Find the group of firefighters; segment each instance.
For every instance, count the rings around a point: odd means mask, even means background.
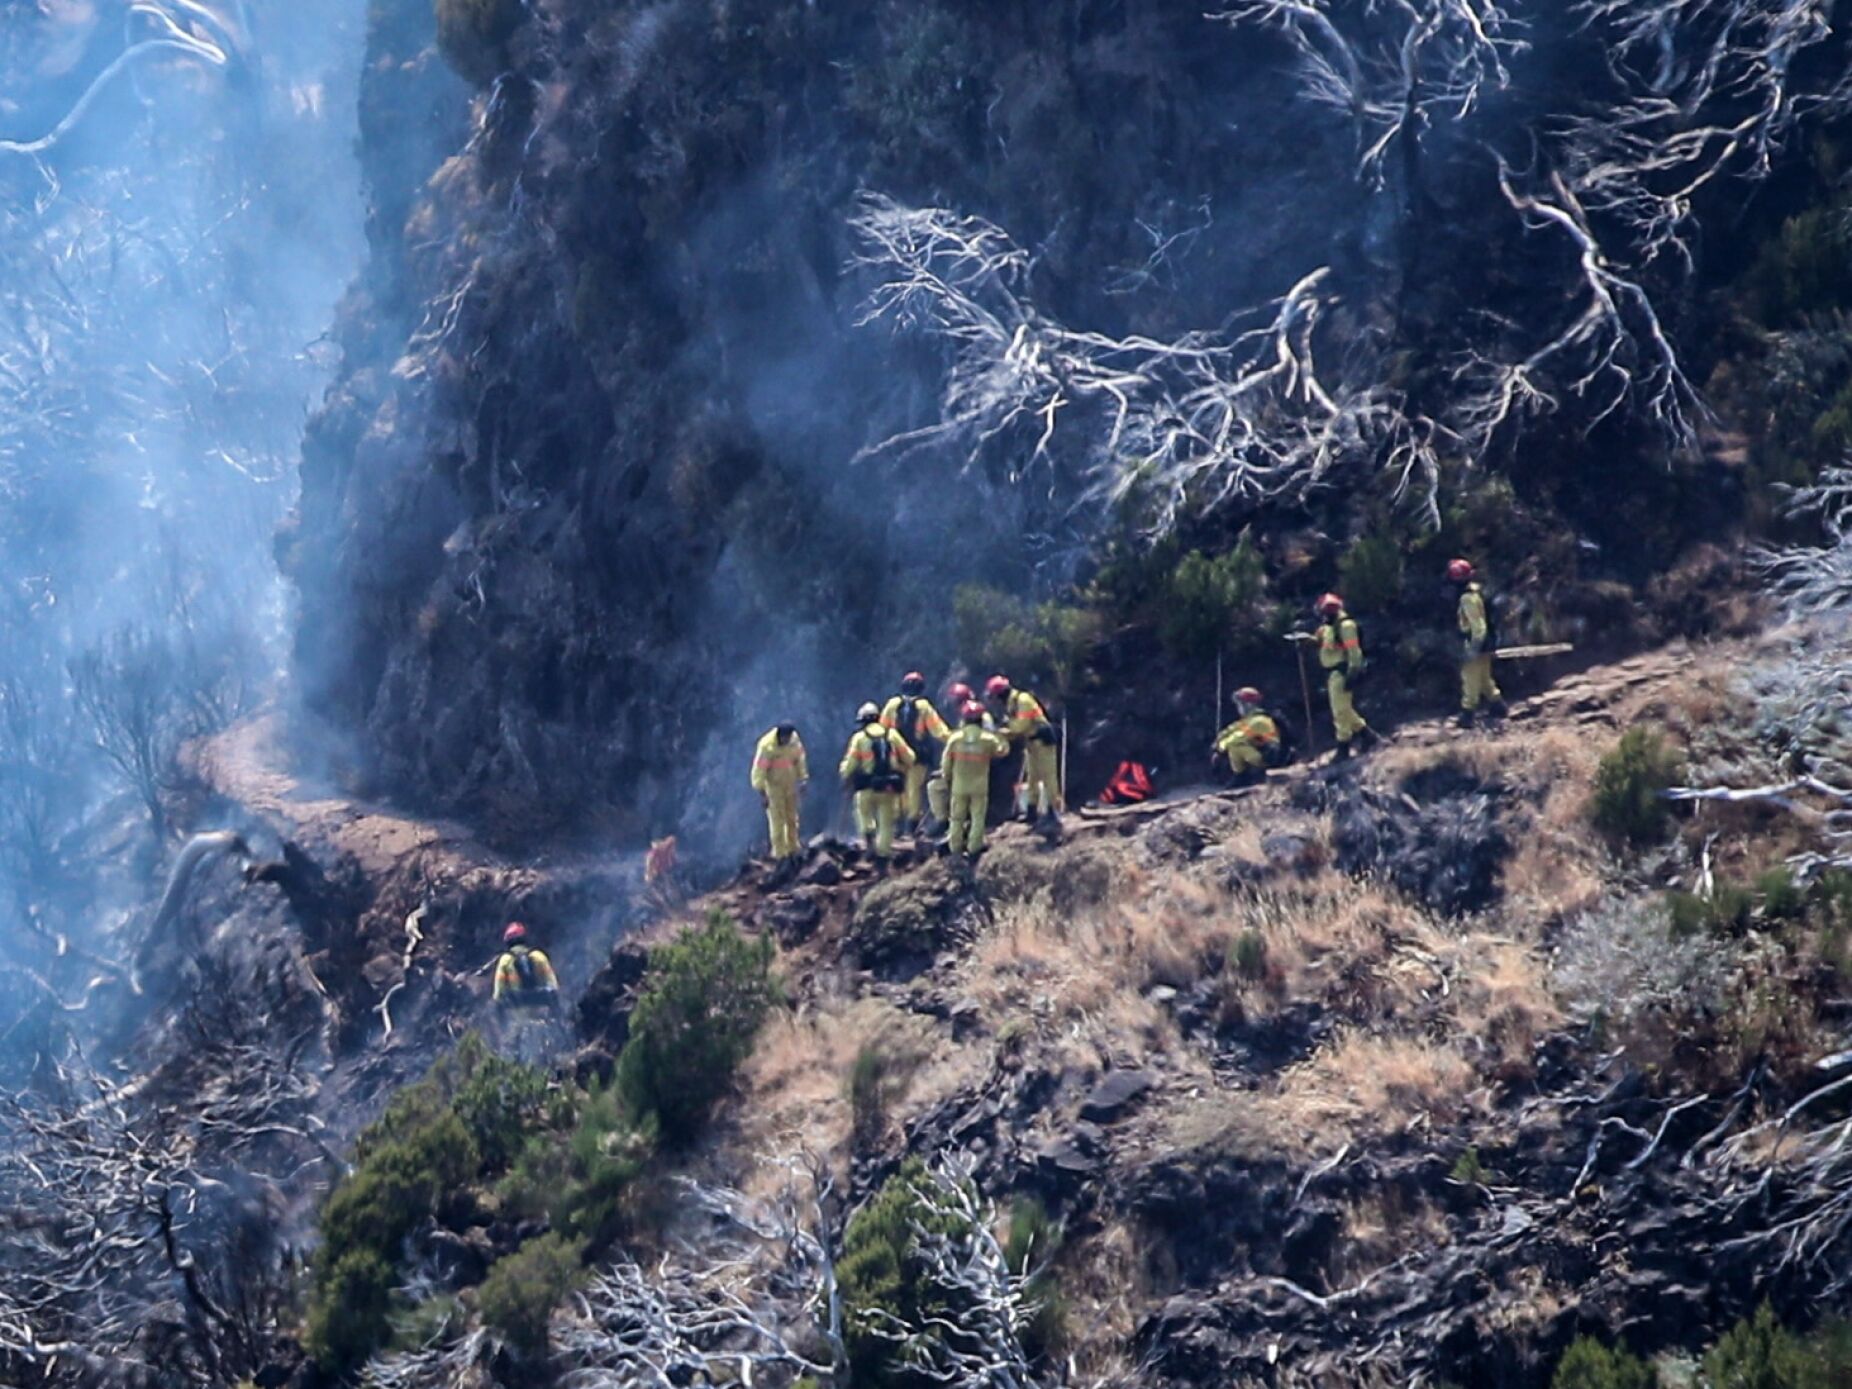
[[[953,682],[946,692],[958,726],[950,728],[934,703],[921,672],[909,672],[884,707],[867,701],[856,711],[855,726],[838,766],[838,777],[852,794],[856,826],[879,867],[891,862],[896,833],[944,837],[943,850],[970,861],[984,850],[993,765],[1022,752],[1018,807],[1045,832],[1057,832],[1063,806],[1057,735],[1041,701],[1000,673],[987,680],[981,699],[969,685]],[[1331,711],[1339,761],[1351,757],[1355,743],[1376,738],[1352,699],[1368,667],[1359,627],[1337,593],[1325,593],[1314,604],[1320,623],[1313,637]],[[800,853],[799,800],[809,776],[806,749],[794,724],[780,723],[765,733],[755,749],[749,781],[766,810],[773,858],[782,872],[794,868]],[[1456,614],[1461,643],[1461,724],[1470,726],[1482,709],[1498,716],[1506,707],[1492,672],[1498,634],[1492,610],[1470,562],[1457,558],[1447,565],[1447,578],[1461,589]],[[1215,738],[1213,756],[1241,781],[1258,780],[1287,757],[1285,733],[1254,687],[1244,686],[1233,695],[1238,717]],[[557,1006],[559,985],[545,953],[528,945],[523,925],[510,923],[494,973],[493,998],[506,1006]]]
[[[856,827],[879,866],[892,859],[895,834],[934,835],[944,831],[947,853],[973,859],[984,849],[992,765],[1020,749],[1024,755],[1020,791],[1023,814],[1045,832],[1058,832],[1062,798],[1056,733],[1039,699],[999,673],[986,682],[982,700],[968,684],[954,682],[946,692],[958,726],[950,728],[928,694],[925,676],[915,670],[902,679],[899,692],[881,706],[866,701],[856,712],[855,727],[837,769],[840,780],[852,794]],[[798,797],[809,776],[806,750],[794,724],[780,723],[761,737],[754,753],[750,781],[766,809],[773,859],[781,864],[794,862],[800,850]]]
[[[945,835],[944,850],[971,859],[983,851],[993,763],[1022,751],[1019,808],[1045,832],[1058,833],[1062,794],[1056,734],[1041,702],[1000,673],[987,681],[981,701],[967,684],[955,683],[947,691],[959,727],[951,730],[926,692],[925,676],[910,671],[884,707],[868,701],[860,707],[837,773],[853,797],[856,827],[880,866],[892,859],[895,834]],[[1339,761],[1377,736],[1356,708],[1353,696],[1368,669],[1359,627],[1337,593],[1325,593],[1314,605],[1321,622],[1313,639],[1326,684]],[[809,774],[806,750],[795,725],[781,722],[763,735],[754,751],[750,782],[765,806],[774,862],[793,866],[800,852],[799,799]],[[1492,673],[1496,634],[1487,598],[1470,562],[1457,558],[1447,565],[1447,578],[1461,589],[1456,618],[1461,640],[1461,723],[1470,724],[1482,709],[1501,715],[1505,705]],[[1283,732],[1255,687],[1245,685],[1234,694],[1237,716],[1215,739],[1213,755],[1241,780],[1259,779],[1285,756]]]

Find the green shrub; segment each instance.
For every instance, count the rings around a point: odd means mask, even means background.
[[[332,1191],[319,1216],[320,1248],[313,1263],[306,1348],[321,1367],[339,1376],[350,1371],[388,1339],[398,1258],[406,1239],[468,1183],[505,1165],[545,1090],[540,1074],[497,1057],[472,1033],[418,1082],[402,1090],[357,1141],[354,1168]]]
[[[868,1144],[879,1138],[886,1127],[888,1110],[904,1084],[902,1059],[889,1047],[877,1040],[865,1043],[859,1048],[851,1066],[846,1088],[851,1107],[853,1136],[858,1144]]]
[[[438,48],[456,73],[478,86],[488,85],[509,66],[507,46],[526,15],[522,0],[435,0]]]
[[[1167,651],[1181,659],[1207,660],[1238,642],[1237,624],[1255,622],[1257,610],[1265,595],[1266,573],[1264,558],[1244,535],[1234,549],[1212,558],[1195,549],[1184,556],[1172,573],[1166,598],[1160,611],[1159,636]]]
[[[987,673],[1004,673],[1026,686],[1035,687],[1047,682],[1045,693],[1063,697],[1070,693],[1087,653],[1098,643],[1102,620],[1092,609],[1049,602],[1033,605],[1003,590],[979,584],[961,584],[953,593],[954,624],[960,651]]]
[[[1230,954],[1230,963],[1238,975],[1249,981],[1257,981],[1263,978],[1267,971],[1267,947],[1265,937],[1257,930],[1247,928],[1235,939]]]
[[[1376,534],[1359,538],[1339,562],[1340,589],[1351,612],[1366,614],[1387,611],[1401,598],[1404,582],[1404,558],[1401,544],[1393,536]]]
[[[395,1274],[392,1263],[372,1247],[362,1246],[347,1249],[334,1261],[319,1263],[306,1329],[305,1348],[318,1365],[338,1377],[357,1369],[385,1340],[390,1330],[389,1317]]]
[[[519,1350],[533,1354],[545,1350],[550,1312],[583,1281],[582,1246],[554,1232],[529,1241],[492,1265],[478,1293],[478,1303],[485,1325]]]
[[[1657,1389],[1657,1375],[1649,1364],[1624,1349],[1611,1349],[1590,1337],[1580,1337],[1572,1344],[1559,1363],[1551,1382],[1551,1389]]]
[[[1602,758],[1596,776],[1592,813],[1596,828],[1615,839],[1639,845],[1662,836],[1670,817],[1670,809],[1662,794],[1679,779],[1683,761],[1658,732],[1638,727],[1623,734],[1615,750]]]
[[[630,1038],[619,1059],[618,1084],[635,1115],[654,1115],[665,1138],[677,1144],[691,1140],[720,1098],[729,1090],[739,1067],[747,1057],[767,1012],[779,996],[771,970],[774,947],[769,935],[748,941],[721,912],[714,912],[703,927],[653,951],[642,993],[631,1019]]]
[[[1835,1322],[1804,1338],[1782,1327],[1769,1304],[1765,1303],[1725,1334],[1702,1362],[1706,1389],[1836,1389],[1852,1383],[1852,1326]]]
[[[554,1228],[582,1241],[594,1255],[635,1222],[639,1183],[646,1177],[655,1150],[656,1130],[653,1119],[636,1120],[614,1086],[595,1089],[583,1095],[562,1126],[533,1136],[497,1189],[498,1197],[514,1216],[532,1220],[544,1219]]]
[[[1013,1204],[1004,1247],[1005,1260],[1013,1274],[1030,1277],[1024,1291],[1033,1309],[1022,1338],[1024,1349],[1033,1358],[1040,1359],[1058,1355],[1069,1342],[1069,1313],[1066,1299],[1052,1265],[1063,1243],[1063,1231],[1039,1200],[1023,1197]]]
[[[1756,893],[1739,885],[1724,882],[1715,885],[1709,897],[1681,891],[1669,892],[1666,896],[1669,911],[1668,934],[1672,939],[1681,941],[1704,935],[1724,936],[1739,935],[1748,929],[1753,919],[1757,901]]]
[[[1798,326],[1811,317],[1852,305],[1852,265],[1849,261],[1845,210],[1840,207],[1815,207],[1785,221],[1778,236],[1765,241],[1747,278],[1752,315],[1765,327],[1780,329]]]
[[[1488,1174],[1482,1162],[1476,1146],[1469,1146],[1461,1154],[1451,1169],[1451,1179],[1455,1182],[1464,1185],[1481,1185],[1486,1181]]]
[[[919,1157],[910,1157],[846,1226],[837,1274],[844,1314],[844,1338],[855,1389],[923,1389],[931,1381],[905,1368],[902,1349],[883,1331],[886,1316],[896,1318],[906,1325],[918,1326],[926,1315],[944,1315],[954,1310],[940,1306],[917,1258],[916,1226],[952,1234],[952,1222],[931,1212],[914,1189],[927,1175]]]
[[[1777,866],[1762,873],[1756,881],[1756,893],[1761,900],[1761,910],[1765,918],[1772,921],[1793,921],[1803,917],[1807,903],[1807,894],[1797,881],[1792,871],[1785,866]]]

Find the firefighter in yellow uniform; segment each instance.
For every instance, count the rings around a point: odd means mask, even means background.
[[[1501,716],[1505,711],[1505,703],[1493,673],[1495,639],[1483,587],[1475,579],[1474,567],[1463,558],[1449,562],[1447,573],[1451,581],[1462,586],[1457,612],[1457,624],[1462,640],[1462,691],[1460,723],[1470,726],[1483,702],[1491,713]]]
[[[1351,756],[1353,739],[1359,734],[1370,734],[1368,725],[1355,709],[1351,692],[1353,683],[1366,667],[1358,625],[1345,610],[1342,598],[1334,593],[1326,593],[1317,601],[1316,610],[1323,621],[1316,634],[1320,665],[1328,672],[1327,691],[1333,718],[1338,760]]]
[[[1010,754],[1007,742],[985,727],[986,713],[981,703],[970,699],[961,709],[961,725],[946,744],[943,760],[949,782],[950,818],[947,846],[953,855],[964,854],[973,859],[984,850],[991,763]]]
[[[856,793],[856,804],[866,846],[872,848],[878,863],[885,865],[891,858],[895,826],[904,793],[907,771],[916,761],[913,750],[899,734],[881,725],[879,707],[868,701],[857,711],[857,730],[851,738],[839,767],[840,779]]]
[[[941,830],[950,823],[950,792],[946,771],[942,762],[927,778],[925,792],[930,814],[937,828]],[[961,714],[966,705],[975,701],[974,690],[965,682],[954,682],[947,689],[948,708]],[[985,729],[995,731],[987,711],[982,719]]]
[[[916,830],[921,816],[925,788],[932,768],[927,739],[941,749],[950,737],[950,731],[934,704],[925,694],[926,678],[917,671],[906,674],[901,683],[900,693],[891,698],[881,711],[880,720],[884,727],[899,733],[916,754],[903,791],[902,822],[907,833]]]
[[[751,788],[761,795],[767,815],[772,858],[779,863],[795,858],[800,853],[799,800],[800,789],[808,780],[806,751],[794,725],[782,722],[766,733],[756,746],[750,777]]]
[[[1252,686],[1235,691],[1234,699],[1239,717],[1218,735],[1214,748],[1216,754],[1226,760],[1239,782],[1250,782],[1262,779],[1268,766],[1272,765],[1281,741],[1278,725],[1262,707],[1260,692]]]
[[[1024,748],[1024,786],[1028,810],[1034,813],[1043,829],[1059,828],[1058,812],[1062,804],[1059,771],[1058,737],[1040,702],[1028,691],[1014,689],[1007,676],[995,675],[986,684],[986,697],[999,722],[999,731],[1013,744]]]
[[[498,959],[493,982],[493,1002],[504,1006],[533,1008],[555,1006],[559,999],[559,987],[555,972],[546,954],[526,943],[526,929],[521,922],[511,922],[503,935],[504,952]]]

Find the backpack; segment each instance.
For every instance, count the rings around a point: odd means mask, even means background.
[[[922,748],[919,733],[920,710],[919,705],[920,697],[902,695],[899,709],[897,713],[895,730],[923,762],[930,767],[936,764],[930,754],[930,749]]]
[[[1123,761],[1098,797],[1101,802],[1107,804],[1137,804],[1150,799],[1156,789],[1145,765],[1131,761]]]
[[[1500,600],[1482,588],[1482,598],[1484,605],[1487,632],[1483,648],[1486,653],[1495,652],[1502,644],[1502,635],[1500,621]]]
[[[904,786],[904,778],[893,766],[891,741],[885,734],[879,736],[867,734],[872,753],[872,761],[867,770],[859,773],[855,779],[855,789],[882,792],[900,791]]]
[[[537,979],[529,948],[523,945],[516,947],[510,952],[522,993],[532,992],[537,986]]]

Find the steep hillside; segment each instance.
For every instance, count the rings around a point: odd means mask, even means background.
[[[1765,346],[1799,292],[1817,312],[1841,294],[1801,232],[1771,251],[1784,216],[1832,200],[1834,102],[1758,105],[1776,52],[1797,94],[1831,70],[1836,36],[1755,22],[1741,43],[1701,19],[1566,26],[1555,7],[1488,7],[1488,30],[1411,37],[1413,135],[1381,128],[1399,20],[1362,5],[1335,30],[1357,64],[1353,110],[1307,91],[1307,37],[1266,4],[1223,15],[1141,4],[799,6],[695,0],[656,4],[438,4],[443,53],[478,86],[472,98],[440,72],[424,0],[375,5],[367,96],[374,266],[343,317],[344,377],[312,429],[286,562],[303,600],[295,663],[306,705],[347,736],[367,785],[511,839],[605,831],[736,851],[753,827],[729,791],[746,741],[781,715],[835,717],[912,665],[937,670],[1011,658],[1020,677],[1071,703],[1081,731],[1207,696],[1218,643],[1280,681],[1279,612],[1343,578],[1421,674],[1419,636],[1445,615],[1429,574],[1458,549],[1493,564],[1531,634],[1612,643],[1715,629],[1704,599],[1730,559],[1688,564],[1688,546],[1766,516],[1766,483],[1827,458],[1828,417],[1774,384],[1798,368],[1836,390],[1831,341]],[[1689,195],[1674,197],[1570,119],[1593,110],[1647,144],[1674,136],[1648,102],[1651,43],[1714,58],[1731,77],[1690,92],[1685,124],[1734,123],[1788,142],[1772,163],[1704,150]],[[1207,637],[1164,616],[1186,551],[1227,552],[1244,533],[1262,569]],[[1175,678],[1121,691],[1161,639]],[[1587,279],[1581,233],[1624,279]],[[1712,381],[1721,424],[1696,397]]]

